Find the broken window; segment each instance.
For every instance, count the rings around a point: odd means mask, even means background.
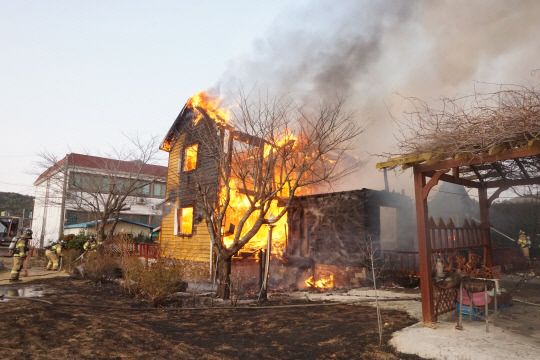
[[[194,170],[196,167],[197,162],[198,144],[194,144],[190,146],[185,148],[184,153],[184,160],[183,171],[187,171]]]
[[[191,235],[193,231],[193,207],[184,207],[183,209],[182,207],[178,213],[178,216],[179,232],[184,235]]]

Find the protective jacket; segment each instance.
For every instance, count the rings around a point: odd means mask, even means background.
[[[97,249],[102,243],[103,242],[98,242],[94,240],[90,240],[86,242],[83,247],[84,251],[90,251],[94,252],[98,250]]]
[[[62,244],[58,243],[59,244],[54,244],[47,249],[46,248],[45,255],[48,261],[46,268],[48,270],[58,270],[59,268],[59,259],[62,255]]]
[[[23,267],[24,261],[25,260],[27,251],[29,251],[28,242],[29,238],[22,236],[17,239],[14,246],[13,250],[13,265],[10,276],[10,281],[18,281],[20,272]]]
[[[13,257],[18,257],[22,259],[26,258],[26,254],[29,250],[28,245],[28,239],[26,238],[20,237],[15,241],[15,246],[13,250]]]

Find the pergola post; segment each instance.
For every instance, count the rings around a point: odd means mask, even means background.
[[[426,175],[415,168],[414,173],[415,199],[416,208],[418,241],[419,263],[423,322],[428,323],[435,322],[434,299],[434,295],[432,275],[431,252],[431,242],[428,238],[427,227],[428,210],[427,201],[427,195],[430,190],[424,191],[426,184]]]
[[[493,267],[492,254],[492,247],[490,230],[489,213],[489,201],[487,195],[487,188],[485,187],[478,188],[479,200],[479,206],[482,236],[482,240],[484,252],[483,251],[484,259],[484,265],[488,267]]]

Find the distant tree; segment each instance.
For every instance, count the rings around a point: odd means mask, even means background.
[[[24,212],[27,217],[33,208],[34,197],[11,192],[0,192],[0,212],[4,211],[9,214],[13,216],[22,216]]]
[[[493,203],[490,209],[490,222],[494,228],[517,241],[520,230],[524,231],[530,237],[532,244],[531,248],[536,250],[540,244],[540,199],[533,197],[524,197]],[[512,241],[493,231],[492,235],[495,245],[502,246],[508,246]]]

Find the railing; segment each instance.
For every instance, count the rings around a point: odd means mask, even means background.
[[[381,256],[384,260],[384,269],[387,270],[397,271],[412,274],[417,276],[419,272],[418,251],[399,251],[381,250]]]
[[[427,224],[431,246],[433,252],[450,249],[463,249],[477,247],[482,247],[487,245],[487,240],[482,236],[483,229],[472,220],[471,221],[465,220],[463,227],[456,227],[451,218],[446,225],[440,217],[436,224],[432,217],[430,217]]]
[[[159,257],[159,244],[149,243],[139,243],[141,244],[136,244],[138,249],[138,256],[147,259],[158,259]]]
[[[435,266],[438,255],[443,262],[450,263],[454,261],[457,255],[468,258],[471,253],[477,253],[483,260],[480,264],[486,264],[486,255],[487,251],[490,246],[488,237],[484,235],[484,230],[481,225],[477,225],[473,220],[469,221],[465,220],[462,227],[456,227],[450,218],[446,224],[440,217],[436,223],[430,216],[427,224],[427,228],[429,239],[431,246],[431,257],[432,265]]]
[[[106,252],[116,254],[122,256],[133,256],[135,255],[147,259],[158,259],[159,255],[159,244],[151,243],[113,243],[111,244],[104,244],[104,248]]]

